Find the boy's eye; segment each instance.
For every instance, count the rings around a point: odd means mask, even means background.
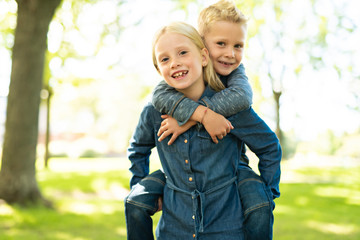
[[[234,47],[238,49],[244,48],[243,47],[243,45],[241,44],[236,44]]]
[[[216,44],[220,46],[225,46],[225,42],[217,42]]]
[[[183,55],[184,55],[188,52],[186,51],[182,51],[178,54]]]

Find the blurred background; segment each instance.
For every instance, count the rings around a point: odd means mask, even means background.
[[[137,0],[131,1],[76,1],[63,0],[50,24],[48,35],[48,50],[46,54],[46,72],[44,81],[47,87],[42,92],[38,156],[42,157],[46,127],[47,97],[51,97],[50,113],[51,117],[50,126],[51,135],[50,150],[52,156],[78,157],[83,156],[110,156],[124,153],[140,112],[155,85],[161,80],[151,63],[151,40],[156,30],[170,21],[185,21],[196,26],[198,14],[202,8],[217,1],[171,1],[159,0],[150,2]],[[360,71],[358,39],[360,39],[359,18],[356,10],[359,5],[356,1],[299,1],[249,1],[239,2],[238,6],[249,19],[246,55],[243,62],[254,92],[253,106],[273,129],[277,128],[277,113],[279,117],[278,134],[281,130],[282,144],[286,151],[286,159],[300,155],[319,154],[355,158],[360,156],[360,148],[355,144],[360,142]],[[0,79],[0,132],[3,137],[11,67],[11,50],[14,40],[14,30],[16,26],[17,2],[2,0],[0,6],[1,30],[0,61],[1,66]]]
[[[348,197],[339,205],[350,204],[349,209],[359,212],[360,204],[360,178],[358,174],[360,163],[360,30],[359,5],[358,0],[270,0],[266,1],[249,0],[235,2],[248,19],[248,31],[244,62],[247,75],[254,92],[253,107],[277,134],[284,150],[282,182],[286,183],[338,183],[350,176],[346,184],[354,184],[350,191],[334,194]],[[196,26],[199,11],[217,0],[149,0],[62,0],[56,10],[47,34],[47,43],[38,127],[38,138],[36,158],[40,186],[47,195],[53,196],[54,192],[46,190],[46,183],[41,183],[50,173],[44,167],[45,163],[50,164],[50,170],[58,174],[62,171],[68,172],[79,164],[79,171],[86,169],[94,171],[101,166],[108,170],[117,169],[123,170],[130,167],[125,155],[129,140],[136,125],[143,106],[150,99],[152,90],[161,79],[151,63],[151,39],[158,28],[172,21],[184,21]],[[14,0],[0,0],[0,142],[3,147],[12,61],[12,50],[17,19],[18,3]],[[319,239],[351,239],[355,239],[360,233],[353,217],[341,224],[310,222],[314,229],[331,234]],[[115,200],[122,199],[126,192],[127,183],[119,188]],[[299,198],[299,207],[307,205],[309,200]],[[4,205],[3,215],[12,210]],[[252,156],[254,169],[256,169],[256,157]],[[9,232],[14,223],[4,227]],[[125,235],[123,228],[115,234]],[[129,175],[125,173],[124,182],[128,181]],[[287,239],[296,239],[291,233]],[[77,239],[94,239],[83,236]],[[76,239],[64,237],[52,239]]]

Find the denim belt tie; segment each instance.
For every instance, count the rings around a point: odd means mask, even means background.
[[[167,180],[166,185],[167,183],[168,187],[176,191],[181,192],[187,194],[191,196],[193,201],[193,210],[196,214],[199,207],[197,203],[197,198],[199,198],[200,212],[201,216],[200,217],[200,221],[199,232],[203,232],[204,230],[203,223],[204,209],[205,195],[212,193],[228,186],[236,181],[237,177],[234,177],[229,180],[223,183],[204,192],[201,192],[196,189],[194,191],[190,192],[182,189],[176,186],[169,180]]]

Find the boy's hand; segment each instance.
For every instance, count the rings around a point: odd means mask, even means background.
[[[158,132],[157,136],[159,136],[158,141],[160,142],[164,139],[171,134],[172,134],[172,136],[168,143],[168,145],[170,145],[176,140],[178,136],[185,132],[194,125],[196,124],[196,122],[191,120],[181,126],[179,126],[177,120],[173,118],[168,115],[162,115],[161,117],[164,119],[161,124],[161,126]]]
[[[162,211],[162,206],[163,200],[161,196],[158,198],[158,210],[156,212]]]
[[[217,144],[218,143],[218,139],[223,139],[230,131],[230,130],[234,129],[230,121],[229,121],[223,116],[215,112],[210,109],[208,109],[203,118],[202,124],[203,124],[206,130],[212,138],[213,142]]]

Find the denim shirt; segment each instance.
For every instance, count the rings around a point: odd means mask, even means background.
[[[166,145],[170,137],[158,143],[157,132],[162,121],[161,113],[156,110],[152,104],[148,104],[142,111],[139,122],[133,135],[128,150],[128,157],[131,162],[130,170],[133,175],[130,182],[131,187],[149,174],[149,159],[152,149],[156,147],[165,174],[167,178],[164,190],[163,205],[163,213],[158,225],[157,232],[158,239],[192,239],[200,234],[210,234],[215,239],[223,239],[217,233],[237,230],[242,231],[243,214],[240,201],[236,188],[237,166],[248,168],[248,165],[239,163],[241,148],[245,143],[259,157],[259,170],[266,185],[270,188],[274,198],[280,195],[279,189],[281,150],[277,137],[251,107],[228,118],[234,126],[233,130],[217,144],[212,143],[211,138],[201,124],[196,125],[178,137],[172,145]],[[207,87],[202,98],[211,96],[215,93]],[[240,239],[234,236],[225,239]]]
[[[242,110],[244,110],[250,107],[252,103],[252,90],[247,78],[243,64],[240,64],[238,68],[233,71],[229,76],[219,76],[226,88],[223,90],[215,94],[210,98],[205,97],[204,100],[206,100],[210,109],[226,117],[228,117]],[[178,92],[173,88],[168,85],[165,81],[161,81],[156,87],[153,92],[152,101],[153,104],[158,111],[162,112],[174,117],[178,122],[180,126],[188,121],[195,110],[199,105],[199,103],[185,97],[182,93]]]

